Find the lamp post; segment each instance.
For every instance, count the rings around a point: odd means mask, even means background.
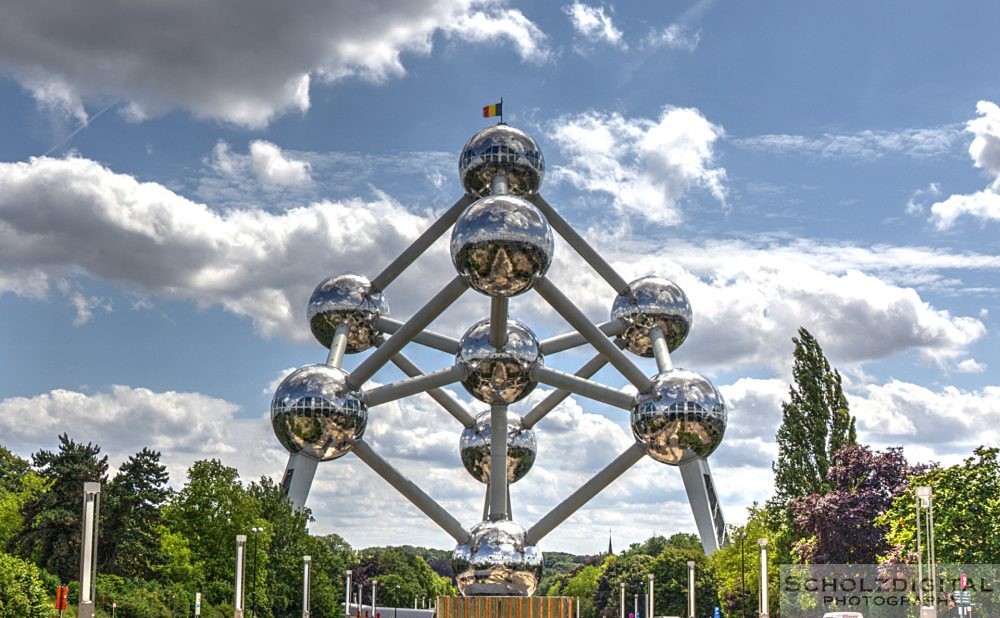
[[[688,573],[688,614],[689,618],[695,618],[695,561],[687,561]]]
[[[760,583],[759,606],[759,614],[760,618],[768,618],[769,614],[768,601],[768,580],[767,557],[767,548],[768,542],[767,538],[759,538],[758,543],[760,550]]]
[[[310,618],[311,602],[311,575],[310,571],[311,563],[311,556],[307,555],[303,555],[303,603],[302,618]]]
[[[92,618],[95,612],[97,549],[99,511],[101,484],[97,482],[83,482],[83,523],[81,541],[80,583],[78,609],[78,618]]]
[[[235,588],[234,611],[234,618],[243,618],[243,595],[244,573],[244,554],[246,539],[246,535],[236,535],[237,548],[236,561]]]
[[[620,618],[625,618],[625,584],[623,581],[620,585]]]
[[[742,618],[746,618],[746,608],[745,585],[745,554],[744,549],[747,530],[744,528],[743,533],[740,538],[741,578],[741,604],[740,602],[741,608]]]
[[[377,614],[376,609],[377,607],[376,602],[377,580],[373,579],[371,583],[372,583],[371,609],[371,617],[376,618]]]
[[[258,535],[263,529],[259,527],[252,527],[251,531],[253,534],[253,553],[252,576],[251,603],[251,614],[252,618],[257,618],[256,605],[257,564]]]
[[[918,591],[920,606],[920,618],[935,618],[937,610],[937,590],[936,563],[934,547],[933,524],[933,511],[932,488],[928,486],[920,486],[915,488],[916,506],[916,532],[918,563]],[[925,600],[923,590],[923,574],[922,563],[923,557],[920,540],[921,536],[921,509],[926,509],[927,513],[924,523],[925,529],[925,538],[927,550],[927,558],[928,576],[931,581],[931,596],[930,605],[925,607]]]
[[[646,612],[647,618],[652,618],[655,614],[654,582],[654,575],[650,573],[647,575],[648,579],[647,610]]]
[[[350,618],[350,601],[351,585],[352,571],[348,568],[345,573],[345,599],[344,612],[345,618]]]

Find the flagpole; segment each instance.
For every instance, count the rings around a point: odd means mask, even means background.
[[[500,97],[500,115],[499,113],[500,119],[500,124],[503,124],[503,99],[504,98]]]

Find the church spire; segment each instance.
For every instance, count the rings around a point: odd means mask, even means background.
[[[613,551],[611,533],[611,529],[609,529],[609,539],[607,555],[613,555]]]

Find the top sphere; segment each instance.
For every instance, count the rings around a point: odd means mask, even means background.
[[[479,131],[465,145],[459,158],[459,172],[462,185],[467,193],[476,197],[483,197],[491,193],[493,175],[503,171],[507,177],[508,192],[513,195],[525,197],[537,193],[544,175],[544,157],[534,140],[522,131],[505,124],[498,124]]]
[[[653,276],[648,276],[637,279],[629,284],[629,290],[617,296],[612,306],[611,319],[621,319],[626,325],[626,331],[617,338],[626,344],[626,348],[632,353],[646,357],[653,357],[652,342],[650,332],[652,328],[659,327],[663,332],[668,348],[672,352],[682,344],[689,332],[693,316],[690,304],[685,294],[679,286],[664,278]]]
[[[382,293],[374,290],[366,277],[351,273],[330,276],[321,282],[312,293],[307,308],[307,317],[314,337],[327,349],[331,346],[335,330],[342,322],[348,325],[348,339],[346,352],[351,353],[363,351],[372,346],[380,333],[375,326],[375,321],[381,316],[386,316],[390,313],[387,301]]]

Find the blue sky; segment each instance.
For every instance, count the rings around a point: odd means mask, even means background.
[[[1000,89],[996,3],[741,3],[701,2],[537,3],[467,0],[297,3],[295,7],[258,0],[191,5],[34,3],[0,6],[0,337],[0,434],[4,445],[24,455],[55,446],[58,432],[101,444],[115,466],[146,445],[162,450],[176,486],[196,459],[216,456],[248,479],[281,474],[286,458],[265,416],[275,384],[291,369],[326,359],[308,331],[304,306],[313,287],[328,275],[352,271],[373,277],[459,195],[457,154],[469,136],[488,124],[480,107],[504,98],[505,120],[536,138],[549,165],[541,193],[629,279],[653,273],[675,280],[691,298],[695,325],[673,362],[711,377],[732,407],[726,441],[710,459],[728,521],[742,521],[746,506],[769,497],[773,438],[790,377],[792,338],[800,325],[810,329],[843,375],[862,441],[877,448],[902,444],[911,460],[955,463],[979,445],[1000,443],[997,325],[1000,260]],[[528,527],[632,442],[625,414],[573,398],[538,425],[539,460],[531,474],[511,488],[515,519]],[[483,489],[457,462],[458,426],[432,402],[420,397],[373,409],[367,440],[469,526],[479,520]],[[644,460],[542,543],[541,550],[599,551],[609,528],[617,545],[694,528],[677,470]],[[320,466],[310,498],[317,532],[337,531],[355,546],[409,542],[449,548],[451,541],[352,456]],[[443,241],[386,291],[394,318],[405,319],[454,275]],[[595,322],[606,321],[613,293],[560,242],[550,276]],[[531,293],[513,300],[511,311],[544,338],[569,329]],[[486,300],[470,292],[433,327],[456,337],[488,310]],[[412,355],[427,372],[451,363],[443,354],[414,349]],[[588,356],[581,351],[546,359],[550,366],[573,372]],[[609,370],[597,379],[618,388],[626,382]],[[383,384],[401,377],[389,369],[374,378]],[[391,520],[371,513],[390,506]]]

